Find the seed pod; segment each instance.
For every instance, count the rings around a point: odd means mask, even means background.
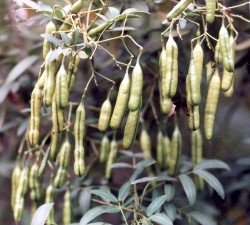
[[[221,51],[223,63],[224,68],[229,72],[233,72],[234,70],[234,61],[231,47],[229,43],[230,43],[230,40],[228,32],[223,23],[222,25],[219,34],[220,49]]]
[[[106,167],[105,176],[106,179],[109,179],[111,174],[111,166],[113,163],[116,157],[117,153],[117,146],[118,148],[116,140],[112,140],[110,146],[110,150],[107,163]]]
[[[63,223],[64,225],[68,225],[71,224],[71,216],[72,218],[71,213],[71,195],[69,190],[68,189],[65,193],[64,197],[63,210]]]
[[[169,20],[171,20],[176,17],[180,15],[188,6],[192,1],[193,0],[182,0],[168,13],[166,18]]]
[[[111,128],[116,129],[120,126],[121,123],[127,106],[129,98],[130,84],[130,79],[128,73],[128,71],[126,71],[125,75],[121,83],[119,88],[117,97],[116,101],[112,115],[110,122],[110,124]]]
[[[205,133],[205,137],[209,140],[211,139],[212,135],[214,122],[217,105],[219,97],[220,85],[221,83],[220,78],[218,73],[218,69],[217,68],[214,74],[211,79],[208,90],[207,98],[206,100],[204,124]]]
[[[128,106],[131,111],[134,111],[138,109],[140,105],[141,98],[142,98],[143,80],[143,75],[141,67],[139,63],[139,61],[140,57],[138,57],[136,64],[132,72],[131,84],[130,93],[129,99]]]
[[[60,142],[61,138],[61,133],[51,131],[53,132],[51,132],[50,143],[50,147],[49,158],[54,161],[56,160],[57,155],[59,151],[59,146],[60,148],[59,144],[61,141]]]
[[[64,128],[64,117],[63,112],[59,107],[57,104],[56,99],[56,95],[55,93],[52,100],[52,128],[53,132],[61,132]],[[54,92],[56,93],[56,91]]]
[[[100,161],[101,163],[106,162],[107,162],[109,153],[110,151],[110,143],[108,137],[105,135],[104,135],[101,142],[100,151]]]
[[[90,30],[88,32],[88,36],[92,38],[95,38],[96,37],[103,32],[109,28],[114,22],[113,20],[109,20],[111,21],[107,21]]]
[[[70,16],[69,16],[65,18],[63,24],[60,26],[59,31],[69,31],[71,29],[72,25],[72,20]]]
[[[100,112],[99,120],[98,125],[98,129],[101,131],[105,131],[108,127],[110,122],[112,110],[112,106],[109,99],[107,98],[102,105]]]
[[[162,91],[162,93],[164,97],[168,97],[170,98],[175,96],[177,90],[178,78],[178,48],[176,43],[173,38],[171,34],[170,34],[169,38],[166,44],[166,53],[167,57],[166,68],[166,77],[165,81],[164,88]]]
[[[70,11],[72,12],[70,13],[77,14],[81,9],[83,4],[83,0],[77,0],[72,6]]]
[[[69,82],[67,72],[64,66],[64,63],[62,62],[61,66],[56,76],[56,101],[59,108],[64,109],[68,104],[69,99],[69,95],[68,82]]]
[[[225,92],[223,92],[225,97],[232,97],[234,90],[234,76],[230,87],[229,90],[228,90]]]
[[[167,115],[171,112],[173,104],[170,98],[161,96],[161,93],[160,96],[160,102],[161,112]]]
[[[215,53],[214,58],[215,62],[220,63],[222,63],[223,59],[222,60],[222,55],[220,47],[220,41],[218,40],[215,47]]]
[[[187,77],[189,91],[190,97],[190,104],[193,106],[198,105],[200,103],[201,99],[201,95],[200,86],[199,77],[197,76],[196,69],[193,56],[191,58],[189,69],[188,79]]]
[[[163,135],[161,131],[158,131],[157,140],[157,146],[156,150],[157,156],[157,163],[161,166],[159,167],[163,167],[164,163],[163,152]]]
[[[140,111],[140,107],[135,111],[130,111],[128,116],[124,131],[123,138],[123,147],[126,149],[130,148],[131,146],[132,145],[137,133],[137,129],[139,121]]]
[[[32,166],[30,170],[29,181],[29,186],[31,190],[30,195],[31,200],[35,201],[35,202],[40,200],[42,196],[40,183],[39,180],[39,167],[37,163],[35,162]]]
[[[42,91],[37,87],[39,86],[35,86],[34,90],[32,91],[31,98],[31,111],[30,120],[28,137],[30,145],[33,147],[37,145],[39,141],[39,137],[40,119],[40,115],[42,104]]]
[[[68,135],[68,131],[65,136],[65,138],[61,146],[58,157],[58,162],[59,166],[60,166],[65,169],[68,169],[70,161],[70,156],[71,146]]]
[[[44,87],[44,96],[43,100],[45,105],[47,106],[51,106],[52,102],[52,100],[54,93],[55,89],[55,85],[56,67],[56,63],[55,61],[49,62],[48,61],[49,56],[50,58],[51,50],[47,55],[45,62],[46,80]]]
[[[54,188],[52,184],[51,184],[47,187],[45,197],[45,203],[54,203]],[[47,224],[55,224],[55,217],[54,208],[51,209],[46,221]]]
[[[212,76],[214,71],[213,70],[212,66],[212,62],[208,62],[206,65],[206,78],[207,82],[209,82]]]
[[[145,158],[149,158],[153,157],[151,155],[151,148],[152,148],[151,144],[151,140],[149,135],[145,128],[143,128],[141,132],[140,139],[140,145]]]
[[[167,88],[166,76],[167,72],[167,55],[165,45],[163,45],[161,53],[159,59],[159,70],[160,74],[159,89],[161,90],[162,96],[167,96],[167,93],[165,93]]]
[[[213,23],[215,17],[216,1],[217,0],[206,0],[206,22],[209,23]]]
[[[203,64],[204,53],[202,47],[200,43],[200,40],[198,40],[196,45],[193,51],[194,61],[196,69],[196,73],[199,79],[199,85],[201,85],[202,78]]]
[[[179,130],[178,126],[176,126],[172,136],[171,143],[171,148],[169,156],[168,170],[168,174],[172,176],[176,175],[179,169],[180,160],[182,148],[182,145],[181,134]]]
[[[15,167],[12,173],[11,182],[11,203],[12,209],[14,212],[15,203],[16,193],[18,186],[19,181],[21,173],[21,167],[19,161],[15,166]]]
[[[45,34],[47,34],[52,35],[54,31],[55,32],[56,31],[56,27],[53,21],[50,21],[46,26],[45,30]],[[50,45],[51,45],[49,41],[46,39],[44,39],[43,46],[43,59],[45,59],[47,55],[50,50]]]
[[[46,71],[45,69],[39,78],[37,84],[36,84],[38,88],[42,90],[44,87],[45,81],[47,77],[47,75]]]
[[[168,136],[164,136],[163,139],[163,156],[164,168],[167,168],[168,166],[168,162],[169,156],[171,149],[171,144],[170,140]]]
[[[78,69],[80,61],[80,58],[78,54],[77,54],[73,57],[72,57],[69,63],[68,68],[68,75],[69,77],[68,88],[70,91],[73,87],[75,82],[76,76]]]
[[[223,69],[222,79],[221,84],[221,88],[224,92],[228,91],[231,86],[233,79],[233,73],[231,72],[229,72],[225,69]]]
[[[57,188],[59,188],[63,186],[65,184],[67,176],[67,172],[64,168],[60,166],[57,171],[53,181],[53,186]]]
[[[83,176],[85,170],[84,155],[83,139],[85,135],[85,109],[83,99],[76,110],[76,117],[74,127],[75,148],[74,153],[74,159],[75,157],[74,165],[74,169],[75,175],[79,176],[79,177]]]

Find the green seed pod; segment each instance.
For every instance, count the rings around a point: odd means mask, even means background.
[[[106,179],[109,179],[111,175],[111,166],[116,158],[117,152],[117,146],[118,148],[116,140],[112,140],[110,146],[110,150],[107,163],[106,167],[105,176]]]
[[[47,77],[47,74],[45,69],[39,78],[38,81],[36,85],[38,88],[42,90],[44,87],[45,81]]]
[[[59,188],[63,186],[66,182],[67,175],[67,171],[62,167],[60,166],[57,171],[55,176],[53,180],[53,186],[57,188]]]
[[[51,132],[50,143],[50,147],[49,158],[54,161],[56,160],[57,155],[59,151],[59,144],[61,141],[60,142],[61,138],[61,133],[51,131],[53,132]]]
[[[222,63],[223,59],[222,58],[222,54],[220,48],[220,41],[217,41],[215,48],[215,53],[214,58],[215,62],[220,63]]]
[[[12,173],[11,180],[11,203],[12,209],[14,212],[15,203],[16,193],[18,186],[19,181],[21,173],[21,166],[19,162],[15,165],[15,167]]]
[[[56,31],[56,27],[54,23],[52,22],[54,21],[50,21],[46,26],[45,30],[45,34],[47,34],[52,35],[54,31],[55,32]],[[51,44],[47,39],[44,39],[43,46],[43,59],[45,59],[47,55],[50,50]]]
[[[223,92],[225,97],[232,97],[234,90],[234,76],[230,87],[229,90],[228,90],[225,92]]]
[[[220,49],[221,51],[223,63],[224,68],[229,72],[233,72],[234,70],[234,60],[231,47],[229,43],[230,43],[230,40],[228,32],[223,23],[222,25],[219,34]]]
[[[122,121],[123,117],[125,113],[129,98],[130,90],[130,80],[129,75],[127,70],[119,88],[117,97],[116,101],[112,115],[110,122],[110,124],[111,128],[116,129],[119,127]]]
[[[46,81],[44,87],[44,96],[43,100],[45,105],[47,106],[51,106],[54,93],[55,89],[55,85],[56,67],[56,63],[55,61],[49,62],[48,61],[49,56],[50,58],[51,50],[47,55],[45,62],[46,62],[45,65],[46,77]]]
[[[172,136],[171,143],[171,148],[169,156],[168,170],[168,174],[172,176],[176,175],[179,169],[180,160],[182,149],[182,145],[181,134],[179,130],[178,126],[176,126]]]
[[[42,91],[37,87],[39,86],[35,86],[34,90],[32,91],[31,98],[31,111],[30,120],[28,137],[30,145],[33,147],[37,145],[39,141],[39,137],[40,119],[40,115],[42,104]]]
[[[68,105],[69,99],[69,91],[68,86],[69,78],[67,72],[65,68],[64,63],[62,63],[60,68],[56,76],[56,101],[59,108],[63,109]]]
[[[64,117],[63,110],[61,110],[57,104],[56,99],[56,95],[55,93],[52,100],[52,128],[53,132],[57,132],[57,133],[62,131],[64,128]],[[56,91],[54,92],[56,93]]]
[[[149,158],[153,157],[151,155],[151,150],[152,146],[151,143],[151,139],[148,133],[144,127],[141,132],[140,139],[140,145],[145,158]]]
[[[85,134],[85,109],[83,99],[76,110],[76,117],[74,127],[75,148],[74,153],[75,160],[74,163],[74,171],[76,175],[80,177],[83,176],[85,169],[84,156],[84,152],[83,141]]]
[[[141,98],[142,98],[143,80],[143,75],[141,67],[139,63],[139,61],[140,57],[138,57],[136,64],[132,72],[131,83],[130,94],[129,99],[128,106],[131,111],[134,111],[138,109],[140,105]]]
[[[171,20],[176,17],[180,15],[188,6],[192,1],[193,0],[182,0],[167,14],[166,18],[169,20]]]
[[[69,16],[65,18],[63,24],[60,26],[59,31],[69,31],[72,27],[72,21],[70,16]]]
[[[206,65],[206,78],[207,82],[209,82],[212,76],[214,71],[213,70],[212,66],[212,62],[208,62]]]
[[[221,84],[221,89],[225,92],[229,90],[231,86],[233,79],[233,72],[229,72],[225,69],[223,69],[222,79]]]
[[[70,11],[72,12],[70,13],[76,14],[80,11],[83,5],[83,0],[77,0],[72,6]]]
[[[72,215],[71,210],[71,195],[69,190],[68,189],[65,193],[64,197],[63,210],[63,223],[64,225],[68,225],[71,224],[71,217],[72,219],[71,213]]]
[[[216,111],[219,97],[219,94],[221,83],[218,71],[218,69],[217,68],[214,74],[211,79],[209,86],[208,91],[206,102],[205,111],[204,125],[205,133],[205,137],[209,140],[211,139],[213,131],[213,128],[215,116]]]
[[[108,127],[110,122],[112,110],[112,106],[109,99],[106,99],[102,105],[100,112],[99,120],[98,125],[98,129],[101,131],[105,131]]]
[[[163,154],[164,168],[167,168],[168,166],[168,162],[169,156],[171,149],[171,144],[170,140],[168,136],[164,136],[163,139]]]
[[[29,186],[31,190],[30,195],[31,200],[35,201],[39,201],[41,199],[42,195],[41,188],[39,180],[39,167],[37,163],[35,162],[32,166],[30,170],[29,181]]]
[[[163,96],[168,97],[170,98],[175,96],[177,90],[178,80],[178,47],[171,34],[170,34],[169,38],[166,44],[166,53],[167,57],[166,68],[166,77],[165,81],[164,88],[162,91]]]
[[[165,166],[164,165],[163,150],[163,135],[161,131],[158,131],[157,140],[157,146],[156,150],[157,156],[157,162],[160,166],[161,167]]]
[[[140,107],[135,111],[130,111],[127,119],[124,131],[123,138],[123,147],[126,149],[130,148],[131,146],[132,145],[137,133],[137,130],[139,121],[140,111]]]
[[[14,214],[14,219],[16,223],[19,223],[21,219],[23,213],[24,205],[25,200],[24,197],[19,197],[21,198],[16,199],[15,203]]]
[[[166,73],[167,75],[167,55],[165,45],[163,45],[161,55],[160,53],[159,62],[159,70],[160,74],[159,89],[161,90],[162,96],[167,96],[166,89],[167,91]]]
[[[189,72],[187,80],[188,81],[188,85],[190,96],[190,104],[193,106],[198,105],[200,103],[201,99],[200,82],[199,78],[197,74],[194,59],[192,55],[189,68]]]
[[[75,82],[76,76],[78,69],[80,61],[80,58],[78,54],[77,53],[74,57],[73,56],[69,62],[68,69],[69,82],[68,83],[68,88],[70,91],[73,87]]]
[[[101,142],[100,151],[100,161],[101,163],[106,162],[107,162],[109,153],[110,151],[110,143],[108,137],[105,135],[104,135]]]
[[[199,84],[201,85],[202,78],[203,64],[204,53],[202,47],[200,43],[200,40],[198,40],[196,45],[193,51],[194,61],[196,69],[196,73],[199,78]]]
[[[70,162],[70,158],[71,144],[69,140],[68,134],[67,132],[64,140],[61,146],[58,157],[58,162],[59,166],[60,166],[65,169],[68,169],[69,167]]]
[[[167,115],[170,114],[170,113],[172,109],[173,104],[171,99],[167,97],[164,97],[160,95],[160,102],[161,112]]]
[[[216,1],[217,0],[206,0],[206,22],[209,23],[213,23],[215,17]]]
[[[53,185],[50,184],[47,188],[46,190],[45,199],[45,203],[54,203],[54,189]],[[55,217],[54,208],[52,208],[47,218],[46,223],[49,224],[56,224],[55,221]]]
[[[103,32],[109,28],[114,22],[115,21],[112,20],[105,22],[92,29],[88,31],[88,36],[92,38],[95,38],[96,37]]]

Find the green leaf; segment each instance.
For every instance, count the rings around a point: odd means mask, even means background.
[[[165,225],[173,225],[172,221],[170,219],[166,214],[162,213],[157,213],[153,215],[148,218],[149,219],[152,221],[158,223],[156,224]]]
[[[164,209],[166,213],[173,222],[176,218],[177,214],[176,208],[173,204],[169,204],[167,205],[166,206],[165,204]]]
[[[97,206],[99,207],[95,207],[91,209],[87,212],[84,215],[81,219],[79,223],[79,225],[86,225],[91,221],[105,212],[106,206]]]
[[[79,204],[81,211],[83,214],[87,212],[89,210],[91,201],[91,197],[90,188],[88,187],[84,187],[86,188],[83,188],[79,196]]]
[[[220,197],[224,199],[225,195],[224,189],[223,188],[220,182],[215,176],[208,172],[204,170],[196,170],[192,172],[196,174],[197,175],[198,175],[202,178],[217,192]]]
[[[205,161],[204,161],[194,166],[194,170],[212,169],[225,169],[230,171],[230,170],[229,166],[225,163],[219,160],[207,160]]]
[[[62,40],[66,45],[66,46],[70,46],[71,42],[70,38],[68,37],[66,33],[62,32],[60,32],[60,33]]]
[[[124,14],[129,14],[133,13],[138,12],[138,9],[134,8],[129,8],[125,10],[121,13]]]
[[[120,210],[117,206],[113,205],[109,205],[111,206],[107,206],[105,210],[105,213],[115,213],[120,212]]]
[[[105,199],[106,200],[113,202],[118,202],[118,200],[115,195],[112,194],[109,190],[99,189],[94,189],[96,190],[91,190],[90,193],[91,193]]]
[[[189,215],[195,220],[202,225],[216,225],[217,223],[210,217],[209,217],[206,215],[202,213],[195,211],[193,213],[192,211]]]
[[[77,27],[76,30],[74,31],[73,38],[73,42],[75,46],[77,43],[78,43],[80,34],[80,31]]]
[[[156,180],[157,177],[145,177],[138,179],[130,183],[133,184],[142,183],[149,182],[155,180]]]
[[[124,202],[125,198],[126,199],[130,192],[131,186],[130,182],[129,181],[125,183],[121,186],[121,187],[118,194],[118,200],[122,202]]]
[[[61,19],[64,17],[64,14],[62,10],[58,8],[57,7],[54,11],[54,14],[56,18]]]
[[[61,41],[52,35],[48,34],[41,34],[41,37],[48,40],[48,41],[52,43],[56,46],[60,46],[61,45]]]
[[[164,185],[164,192],[167,197],[167,201],[171,201],[173,199],[175,192],[174,186],[171,184],[168,184]]]
[[[180,180],[182,185],[188,199],[189,203],[191,206],[194,205],[194,204],[196,200],[196,187],[192,179],[188,176],[184,174],[180,175],[179,174],[179,178]]]
[[[130,164],[126,163],[115,163],[111,165],[112,170],[114,168],[132,168],[134,167]]]
[[[164,203],[167,199],[167,196],[165,195],[161,196],[160,196],[153,200],[147,208],[146,211],[147,216],[150,216],[160,208]]]
[[[41,205],[35,212],[32,219],[31,224],[32,225],[44,225],[49,214],[54,204],[55,203],[48,203]]]

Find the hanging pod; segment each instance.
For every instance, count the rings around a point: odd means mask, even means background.
[[[64,116],[62,108],[61,110],[60,108],[57,104],[56,95],[56,90],[52,100],[52,128],[53,132],[61,132],[64,128]]]
[[[69,168],[70,160],[71,144],[69,140],[68,131],[67,131],[65,135],[65,137],[60,149],[58,157],[58,165],[65,169],[68,169]]]
[[[151,144],[151,139],[148,133],[145,128],[143,128],[140,135],[140,146],[144,155],[145,158],[150,158],[152,157],[151,152],[152,145]]]
[[[36,202],[40,200],[42,196],[41,186],[39,180],[39,167],[36,161],[31,167],[30,169],[29,180],[29,185],[31,192],[30,191],[30,196],[31,200],[35,201]]]
[[[230,87],[227,91],[223,92],[225,97],[232,97],[234,90],[234,76]]]
[[[169,20],[173,20],[171,19],[175,18],[181,14],[188,6],[193,0],[182,0],[167,14],[166,18]]]
[[[157,162],[161,168],[162,167],[164,166],[163,150],[164,152],[163,147],[163,141],[164,141],[162,132],[160,131],[158,131],[157,138],[156,154]]]
[[[59,151],[61,139],[62,134],[57,132],[54,132],[52,129],[50,137],[50,147],[49,158],[54,161],[56,160],[57,155]]]
[[[98,129],[101,131],[105,131],[108,127],[110,122],[112,111],[112,106],[110,102],[109,98],[107,98],[102,105],[100,112],[100,114],[98,124]]]
[[[42,50],[43,55],[43,59],[45,59],[50,50],[51,46],[51,43],[46,39],[44,39],[43,44],[43,52]],[[53,21],[51,21],[46,25],[45,30],[45,34],[53,35],[54,34],[52,33],[56,31],[56,27]]]
[[[64,195],[63,210],[63,223],[64,225],[68,225],[71,224],[72,213],[71,208],[71,195],[69,190],[67,190]]]
[[[15,202],[16,196],[16,194],[18,186],[21,173],[21,166],[19,162],[17,162],[14,169],[13,170],[11,178],[11,206],[14,213]]]
[[[45,203],[54,203],[54,187],[51,183],[47,188],[46,190],[45,197]],[[55,219],[55,214],[53,206],[52,209],[51,209],[47,218],[46,221],[47,224],[56,224]]]
[[[56,172],[56,174],[53,180],[53,186],[57,188],[59,188],[63,186],[66,182],[67,175],[67,171],[61,166],[60,165]]]
[[[100,151],[100,161],[101,163],[106,162],[107,162],[110,150],[110,143],[108,137],[105,135],[104,135],[101,142]]]
[[[220,48],[220,41],[218,40],[216,44],[215,49],[214,59],[216,63],[222,63],[223,62],[221,49]]]
[[[209,84],[208,91],[205,108],[205,115],[204,122],[205,136],[207,140],[210,140],[212,138],[213,128],[215,117],[219,96],[219,94],[221,83],[218,71],[218,69],[217,68],[211,79]]]
[[[79,55],[74,52],[73,52],[68,65],[68,78],[69,76],[68,87],[68,88],[70,92],[74,85],[75,84],[76,76],[78,69],[80,61],[80,59]]]
[[[115,160],[116,158],[117,152],[117,148],[118,146],[116,140],[112,140],[110,146],[110,150],[107,163],[106,165],[105,178],[108,179],[110,178],[111,174],[111,166]]]
[[[83,0],[77,0],[72,6],[70,10],[71,13],[76,14],[80,11],[83,5]]]
[[[111,128],[116,129],[120,126],[121,123],[127,107],[129,98],[130,90],[130,80],[128,72],[128,67],[127,70],[123,79],[120,85],[118,92],[116,101],[112,115],[110,122],[110,124]]]
[[[193,51],[194,60],[196,71],[196,73],[199,79],[199,85],[201,85],[202,79],[203,64],[204,54],[200,41],[201,40],[198,40]]]
[[[206,22],[209,23],[213,23],[215,17],[216,1],[217,0],[206,0]]]
[[[229,90],[232,84],[233,80],[233,76],[234,76],[233,72],[228,72],[224,67],[222,75],[221,88],[224,92],[225,92]]]
[[[169,156],[171,149],[171,143],[169,137],[166,135],[164,135],[163,138],[163,159],[164,163],[163,167],[166,168],[168,167],[168,162]]]

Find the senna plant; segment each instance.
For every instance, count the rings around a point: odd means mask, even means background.
[[[14,218],[18,224],[21,220],[25,203],[28,197],[36,208],[41,204],[44,209],[38,208],[33,219],[32,225],[42,216],[47,224],[70,224],[74,222],[81,225],[94,224],[109,224],[102,221],[111,214],[117,215],[119,221],[113,224],[174,224],[176,220],[188,224],[216,224],[215,220],[204,212],[199,210],[202,203],[196,197],[201,193],[205,193],[209,185],[223,199],[224,191],[220,181],[208,170],[213,169],[230,169],[226,164],[218,160],[203,160],[203,141],[212,140],[219,96],[222,91],[226,97],[233,95],[235,62],[235,47],[238,33],[234,26],[234,15],[230,14],[230,9],[244,5],[229,7],[222,5],[221,1],[211,0],[202,1],[180,0],[166,14],[159,37],[162,47],[156,60],[160,71],[150,82],[146,82],[143,46],[133,35],[128,26],[141,17],[151,13],[134,8],[127,8],[129,1],[116,8],[108,1],[96,1],[78,0],[66,5],[61,1],[55,6],[33,3],[30,7],[43,14],[47,21],[42,35],[43,41],[41,52],[42,61],[37,81],[31,94],[29,122],[23,146],[18,153],[17,162],[12,174],[12,191],[11,202]],[[191,27],[189,39],[190,53],[188,69],[185,73],[185,87],[180,85],[180,65],[179,61],[182,50],[181,46],[183,23]],[[115,75],[107,76],[99,72],[95,60],[101,52],[107,54],[119,70],[120,80],[115,79]],[[100,82],[106,82],[103,103],[93,108],[90,104],[90,99],[100,97],[90,90],[97,89]],[[117,188],[112,182],[121,167],[129,176],[127,181]],[[106,48],[117,40],[125,55],[118,58]],[[189,158],[183,157],[184,141],[189,138],[191,144]],[[208,28],[216,20],[220,25],[220,29],[214,37]],[[99,183],[92,176],[98,166],[102,166]],[[84,200],[84,206],[73,206],[79,194]],[[157,138],[150,129],[150,122],[157,125]],[[61,198],[62,205],[60,212],[57,207],[51,207],[50,203],[59,204]],[[147,121],[147,114],[153,114],[153,122]],[[189,131],[190,137],[182,135],[185,129]],[[187,122],[187,127],[182,124],[182,116]],[[176,99],[184,103],[175,106]],[[207,61],[207,72],[205,77],[205,61]],[[206,94],[202,93],[202,87],[206,87]],[[90,110],[98,111],[99,115],[94,114]],[[81,70],[85,79],[82,83]],[[150,87],[149,96],[145,90]],[[204,117],[199,111],[204,111]],[[75,89],[80,86],[80,91]]]

